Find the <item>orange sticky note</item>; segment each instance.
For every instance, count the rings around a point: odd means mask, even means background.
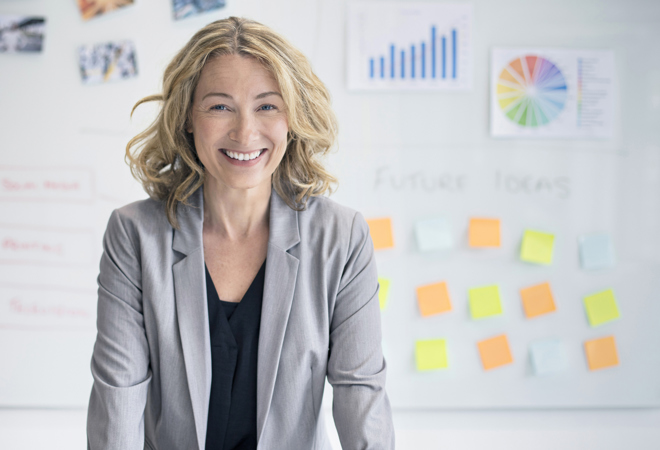
[[[418,302],[421,314],[425,317],[445,312],[451,311],[452,307],[447,287],[446,282],[437,283],[421,286],[416,289]]]
[[[531,318],[557,311],[549,284],[547,282],[519,290],[520,292],[524,310],[527,318]]]
[[[391,219],[389,218],[381,218],[377,219],[373,219],[367,220],[375,250],[390,248],[394,247]]]
[[[470,247],[500,247],[500,219],[478,218],[471,218],[469,222],[469,243]]]
[[[619,362],[614,335],[602,338],[588,341],[585,342],[585,350],[588,364],[590,370],[596,370],[619,365]]]
[[[483,367],[486,370],[493,369],[504,365],[511,364],[513,360],[506,335],[500,335],[477,343],[480,354]]]

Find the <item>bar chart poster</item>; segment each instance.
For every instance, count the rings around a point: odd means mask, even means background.
[[[348,4],[348,89],[356,90],[471,90],[473,66],[472,39],[473,6],[469,4],[381,2],[358,3]]]
[[[607,139],[613,136],[614,57],[613,51],[593,50],[524,49],[493,49],[491,73],[491,132],[493,136],[529,138],[548,138]]]

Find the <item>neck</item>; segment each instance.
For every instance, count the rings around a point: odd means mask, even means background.
[[[218,233],[231,240],[239,240],[247,238],[269,226],[269,209],[271,190],[271,184],[269,183],[249,189],[234,189],[218,183],[209,176],[205,182],[203,191],[204,197],[204,232]]]

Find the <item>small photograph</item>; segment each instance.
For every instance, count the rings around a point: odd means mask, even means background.
[[[226,2],[225,0],[172,0],[173,8],[173,12],[175,20],[178,20],[203,13],[221,8],[225,6]]]
[[[83,84],[89,85],[94,84],[98,84],[135,77],[137,74],[137,69],[134,43],[130,41],[119,41],[93,45],[83,46],[79,48],[79,67]]]
[[[44,34],[45,30],[45,18],[41,17],[6,15],[0,15],[0,52],[41,52],[43,47]]]
[[[94,17],[99,16],[123,7],[128,6],[134,3],[134,0],[77,0],[79,8],[84,20],[88,20]]]

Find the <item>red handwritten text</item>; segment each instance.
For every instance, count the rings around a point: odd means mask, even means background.
[[[12,238],[5,238],[2,244],[2,249],[20,252],[21,251],[36,251],[53,254],[62,255],[63,253],[63,249],[61,244],[56,244],[54,245],[42,242],[34,241],[24,242],[20,242]]]
[[[8,178],[2,178],[2,186],[5,190],[10,191],[22,191],[33,190],[37,189],[37,184],[33,182],[27,181],[29,182],[23,182],[12,180]]]
[[[86,318],[90,316],[89,312],[81,308],[75,308],[59,305],[53,305],[49,306],[39,305],[35,302],[27,303],[18,298],[12,298],[10,301],[10,308],[13,313],[30,315],[35,316],[50,316],[65,317]]]

